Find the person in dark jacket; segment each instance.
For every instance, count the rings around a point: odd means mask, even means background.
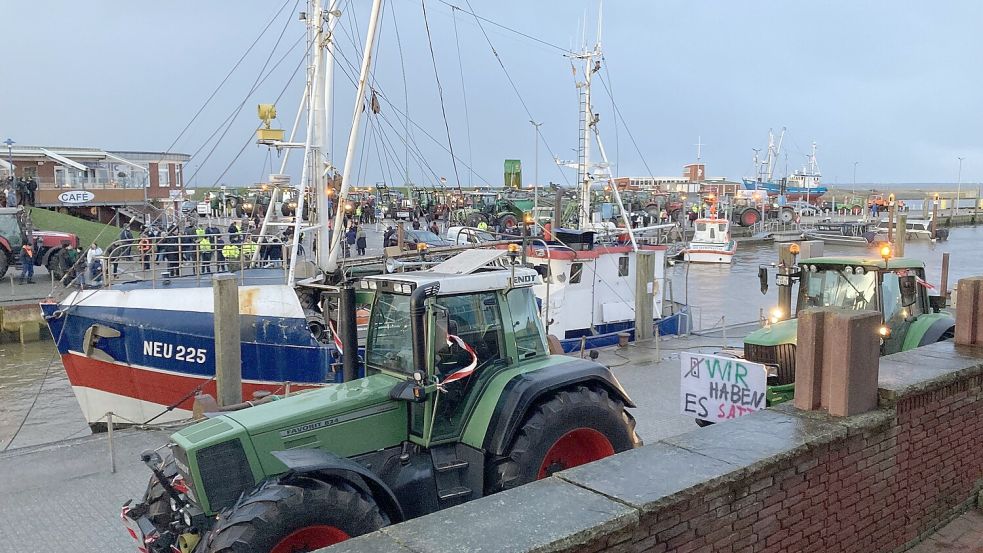
[[[345,234],[345,248],[344,252],[346,258],[350,256],[350,250],[352,246],[355,246],[356,242],[357,234],[356,227],[353,223],[348,229],[348,230]]]
[[[357,255],[365,255],[366,251],[367,240],[365,232],[363,226],[359,226],[356,231],[356,247]]]

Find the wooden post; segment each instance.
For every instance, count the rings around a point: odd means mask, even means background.
[[[219,274],[212,277],[214,296],[214,335],[217,399],[220,406],[232,405],[242,402],[241,364],[241,336],[238,288],[235,275],[227,274]]]
[[[946,298],[948,295],[947,287],[948,281],[949,259],[949,253],[945,252],[942,256],[941,281],[940,284],[940,293],[941,297]]]
[[[922,204],[922,218],[927,219],[929,215],[929,206],[932,201],[932,195],[926,194],[924,200]]]
[[[635,311],[635,337],[636,341],[651,339],[653,335],[653,323],[654,317],[653,313],[654,293],[656,288],[655,273],[655,253],[650,251],[637,251],[636,256]]]
[[[975,346],[983,344],[983,277],[972,277],[958,280],[957,291],[958,302],[956,310],[955,343],[958,345]]]
[[[806,241],[800,242],[800,259],[807,259],[821,257],[824,255],[824,242],[820,240],[816,240],[814,241]]]
[[[405,234],[405,222],[400,220],[397,224],[397,246],[400,252],[402,252],[404,246]]]
[[[889,206],[888,219],[888,235],[887,240],[889,244],[893,244],[895,240],[894,239],[894,225],[896,218],[896,201],[891,201]]]
[[[936,232],[938,215],[938,201],[933,200],[932,215],[931,219],[930,224],[931,239],[934,240],[936,236]]]
[[[903,257],[904,253],[907,234],[907,214],[900,214],[898,217],[898,228],[894,255],[897,257]]]

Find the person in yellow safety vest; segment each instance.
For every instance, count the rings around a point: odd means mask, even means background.
[[[251,264],[254,255],[257,250],[257,246],[252,240],[251,236],[243,243],[242,248],[242,258],[243,266],[248,268]]]
[[[212,244],[208,237],[202,233],[197,243],[199,251],[199,257],[202,274],[211,273]]]
[[[483,230],[483,231],[488,229],[488,224],[484,221],[483,220],[478,223],[477,227],[479,230]]]
[[[204,236],[205,234],[205,229],[200,227],[196,227],[195,230],[195,234],[199,237]]]
[[[235,264],[238,260],[240,255],[240,249],[237,245],[229,243],[223,246],[222,251],[223,258],[226,260],[226,269],[232,271],[236,270],[235,268]]]

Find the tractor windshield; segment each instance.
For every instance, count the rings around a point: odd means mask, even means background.
[[[376,300],[370,322],[366,345],[366,365],[373,368],[404,372],[414,371],[413,362],[410,315],[410,299],[408,295],[398,295],[390,293],[379,293]]]
[[[871,309],[877,309],[877,303],[875,298],[876,284],[876,271],[866,271],[862,273],[847,272],[846,268],[831,268],[821,268],[816,272],[805,272],[801,282],[802,294],[798,309],[813,307],[836,307],[854,310]]]

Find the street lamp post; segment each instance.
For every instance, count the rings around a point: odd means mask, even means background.
[[[957,176],[957,192],[955,200],[953,204],[953,210],[952,212],[955,216],[958,212],[958,204],[961,192],[961,171],[962,163],[965,157],[957,157],[959,162],[959,166]]]
[[[853,190],[852,192],[855,197],[856,194],[856,174],[857,166],[859,163],[859,161],[854,161],[853,164]]]
[[[12,159],[12,147],[16,142],[12,140],[9,136],[3,143],[7,146],[8,150],[8,160],[10,175],[12,177],[14,177],[14,167]]]
[[[528,120],[534,127],[534,137],[535,141],[534,152],[534,197],[533,220],[534,226],[536,223],[538,204],[538,190],[539,186],[538,173],[538,159],[539,127],[544,123],[538,123],[532,120]]]

